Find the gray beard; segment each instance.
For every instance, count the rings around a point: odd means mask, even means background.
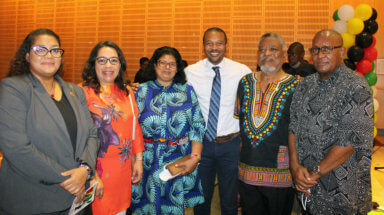
[[[278,67],[272,67],[264,66],[260,66],[261,71],[265,73],[274,73],[278,71],[277,68]]]

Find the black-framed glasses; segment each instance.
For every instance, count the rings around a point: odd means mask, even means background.
[[[318,55],[321,50],[322,55],[323,54],[329,54],[335,49],[343,47],[342,45],[338,46],[329,46],[315,47],[309,48],[309,52],[313,55]]]
[[[119,64],[120,62],[118,57],[112,57],[108,58],[104,57],[97,57],[96,60],[97,63],[101,65],[105,65],[109,60],[110,64],[115,65]]]
[[[49,50],[48,48],[40,46],[34,46],[30,48],[34,51],[34,52],[36,55],[41,56],[45,56],[50,52],[53,57],[58,58],[62,56],[64,52],[64,50],[60,48],[54,48]]]
[[[169,68],[174,69],[177,67],[177,63],[175,62],[167,62],[162,60],[158,60],[157,63],[158,66],[164,68],[166,68],[168,64]]]

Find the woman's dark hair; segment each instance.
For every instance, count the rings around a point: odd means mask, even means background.
[[[119,47],[118,45],[111,41],[102,41],[104,42],[99,42],[92,50],[88,59],[84,66],[83,73],[82,71],[83,86],[87,86],[94,89],[95,93],[98,94],[100,93],[100,86],[101,86],[96,73],[95,66],[96,60],[98,53],[99,50],[104,47],[108,47],[112,48],[117,52],[120,63],[120,69],[118,75],[114,81],[118,88],[123,91],[126,92],[126,95],[129,95],[129,91],[127,89],[125,85],[126,81],[125,80],[124,74],[126,70],[126,62],[123,53]]]
[[[13,59],[11,60],[9,70],[7,76],[9,77],[13,76],[17,76],[30,73],[30,66],[29,62],[27,62],[26,58],[26,54],[30,52],[31,48],[35,42],[36,38],[41,35],[46,35],[53,36],[57,41],[60,47],[60,45],[61,45],[59,36],[51,30],[49,29],[37,29],[29,33],[23,41],[16,53]],[[63,64],[62,62],[60,66],[56,73],[62,75],[63,69],[62,70]]]
[[[186,82],[186,76],[184,72],[184,67],[183,65],[181,56],[177,49],[171,47],[165,46],[160,48],[156,49],[147,66],[144,71],[143,76],[145,79],[145,81],[156,80],[157,78],[155,69],[155,65],[162,56],[167,55],[171,55],[175,58],[177,65],[177,71],[174,78],[174,82],[177,83],[185,84]]]

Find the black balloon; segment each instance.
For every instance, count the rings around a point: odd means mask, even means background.
[[[356,62],[361,60],[364,56],[364,52],[363,48],[359,47],[355,45],[351,47],[350,47],[347,53],[347,55],[349,59],[350,60]]]
[[[375,8],[372,8],[372,14],[370,18],[368,19],[371,20],[376,20],[377,16],[377,12]]]
[[[356,36],[356,40],[355,38],[356,44],[357,45],[362,48],[366,48],[370,46],[372,44],[373,40],[372,36],[371,34],[366,32],[363,32],[357,35]]]
[[[363,32],[367,32],[371,34],[375,34],[376,33],[378,29],[378,25],[376,21],[372,20],[366,20],[368,21],[364,21],[364,28]]]
[[[356,70],[356,66],[354,62],[348,59],[344,59],[344,64],[349,68],[352,70]]]

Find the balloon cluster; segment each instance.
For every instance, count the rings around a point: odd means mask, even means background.
[[[350,5],[343,5],[333,13],[333,18],[335,21],[333,25],[333,29],[341,34],[343,39],[343,45],[347,51],[344,60],[345,65],[355,71],[366,79],[372,91],[374,100],[375,124],[377,120],[377,111],[379,107],[379,104],[376,98],[377,94],[377,88],[374,86],[377,81],[377,77],[374,72],[375,64],[374,62],[377,57],[377,51],[375,48],[376,40],[374,36],[378,29],[378,25],[376,21],[377,15],[377,11],[367,4],[360,4],[355,9]],[[377,130],[375,126],[374,131],[374,138],[377,134]]]

